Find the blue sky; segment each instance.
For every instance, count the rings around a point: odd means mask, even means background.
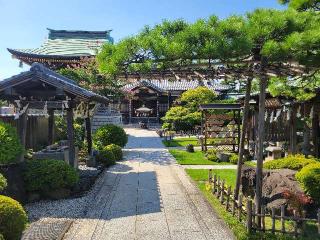
[[[0,45],[0,80],[27,69],[27,66],[22,69],[18,67],[19,62],[11,57],[6,48],[34,48],[40,46],[42,42],[46,39],[47,33],[46,28],[76,30],[102,30],[113,29],[111,36],[117,41],[126,36],[135,34],[142,29],[144,25],[153,25],[160,22],[163,19],[173,19],[182,18],[190,22],[200,18],[205,18],[213,14],[223,18],[233,14],[242,14],[251,10],[262,7],[267,8],[284,8],[278,4],[277,0],[160,0],[68,0],[0,0],[0,24],[1,28]]]

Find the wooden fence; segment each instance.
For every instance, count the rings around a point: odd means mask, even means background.
[[[268,231],[274,233],[278,232],[284,234],[289,234],[295,237],[297,237],[306,233],[306,224],[307,222],[316,224],[318,229],[318,233],[320,236],[320,209],[318,209],[317,214],[317,219],[306,218],[306,214],[304,210],[302,217],[298,216],[296,211],[293,216],[286,216],[285,214],[286,210],[284,204],[280,210],[280,216],[276,214],[276,209],[272,207],[271,212],[267,212],[266,207],[262,206],[260,214],[258,213],[253,202],[251,198],[244,198],[242,194],[239,194],[238,200],[235,197],[234,191],[232,191],[231,186],[226,186],[225,181],[218,176],[212,174],[212,170],[210,168],[209,173],[209,182],[212,188],[212,194],[218,198],[221,204],[225,205],[226,210],[232,213],[233,216],[237,216],[239,222],[245,222],[246,226],[248,232],[257,231],[267,232]],[[271,218],[271,228],[266,227],[266,218]],[[288,222],[293,223],[293,231],[286,228]],[[280,229],[276,228],[276,220],[280,221]]]

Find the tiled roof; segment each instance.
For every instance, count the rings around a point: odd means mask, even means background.
[[[32,49],[8,49],[8,51],[15,55],[21,54],[25,56],[27,55],[32,56],[75,56],[79,57],[96,55],[97,52],[105,42],[113,42],[113,40],[110,36],[110,31],[76,31],[54,30],[49,29],[49,38],[43,43],[41,47]]]
[[[221,91],[229,89],[229,87],[225,85],[220,84],[217,80],[204,80],[200,82],[201,81],[195,80],[178,80],[174,81],[164,80],[142,80],[132,83],[128,84],[123,87],[123,90],[127,91],[131,91],[139,87],[143,86],[152,88],[159,92],[174,91],[183,91],[196,88],[200,86],[204,86],[207,87],[213,91]]]
[[[9,88],[13,86],[17,86],[21,84],[25,84],[28,81],[33,82],[31,81],[37,80],[57,88],[61,89],[65,92],[69,93],[78,97],[82,99],[90,100],[105,103],[109,100],[105,97],[83,88],[79,86],[76,82],[53,71],[49,69],[38,63],[34,63],[30,69],[30,70],[11,77],[0,82],[0,92],[2,92]]]

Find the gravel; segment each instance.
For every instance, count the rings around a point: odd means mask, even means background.
[[[42,218],[48,217],[65,218],[77,218],[84,217],[87,208],[89,204],[92,204],[95,196],[101,187],[103,183],[103,178],[107,170],[105,170],[97,179],[90,191],[80,197],[76,198],[72,198],[57,200],[42,200],[38,202],[32,203],[27,204],[24,206],[27,212],[30,222],[34,222]],[[91,175],[97,175],[101,171],[100,169],[83,166],[79,166],[80,174]]]

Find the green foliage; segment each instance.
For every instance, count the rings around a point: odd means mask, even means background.
[[[285,168],[295,170],[299,170],[308,165],[309,164],[317,163],[317,160],[314,158],[306,158],[304,155],[298,154],[294,155],[288,155],[287,157],[280,159],[271,160],[264,163],[263,167],[267,169],[281,169]]]
[[[320,9],[320,2],[317,0],[279,0],[280,3],[285,4],[289,4],[289,8],[290,6],[291,8],[303,11],[308,10],[312,10],[319,11]]]
[[[98,129],[95,133],[93,137],[93,140],[95,145],[98,149],[102,149],[103,147],[111,144],[115,144],[121,147],[123,147],[127,144],[128,140],[128,137],[123,128],[112,124],[106,124]]]
[[[315,201],[319,203],[320,195],[320,163],[314,163],[308,165],[304,167],[297,173],[296,174],[296,178],[298,181],[302,186],[306,193],[312,197]]]
[[[206,104],[214,102],[217,96],[216,93],[205,87],[196,87],[198,88],[188,90],[183,93],[182,94],[179,99],[182,105],[186,107],[191,112],[195,112],[199,110],[199,105],[202,104]]]
[[[0,232],[0,240],[5,240],[2,234]]]
[[[191,153],[194,152],[194,146],[192,144],[188,144],[186,147],[186,151]]]
[[[116,162],[114,153],[107,145],[100,150],[99,151],[98,155],[96,156],[97,160],[101,163],[106,167],[108,167],[115,164]]]
[[[219,162],[219,159],[217,155],[217,150],[213,148],[209,148],[211,149],[208,149],[206,153],[206,157],[209,161],[218,162]]]
[[[0,196],[0,232],[6,240],[19,240],[21,237],[22,233],[26,226],[27,222],[27,216],[23,208],[18,202],[11,198],[4,196]]]
[[[7,186],[7,181],[5,177],[1,174],[0,175],[0,192],[4,190]]]
[[[63,161],[57,160],[31,160],[27,161],[25,175],[24,173],[24,178],[26,185],[26,189],[29,191],[39,191],[43,193],[46,193],[52,190],[63,188],[69,188],[74,186],[79,180],[79,176],[76,170],[68,164]]]
[[[108,145],[104,148],[109,150],[113,153],[115,160],[116,161],[121,161],[123,158],[122,148],[119,146],[115,144],[112,144]]]
[[[18,155],[22,153],[22,146],[18,137],[18,135],[16,129],[10,125],[1,121],[0,122],[0,164],[6,164],[15,163],[18,159],[17,160]]]
[[[164,122],[166,128],[170,130],[179,131],[185,131],[193,129],[195,125],[196,125],[200,124],[201,120],[201,114],[202,113],[198,112],[191,113],[190,110],[185,107],[181,106],[175,106],[177,107],[172,107],[167,111],[166,115],[162,119]]]
[[[238,159],[239,159],[238,155],[234,153],[232,153],[229,159],[229,162],[233,164],[237,164],[238,163]]]
[[[83,120],[77,119],[77,120],[73,125],[74,129],[74,133],[75,145],[79,147],[79,149],[82,149],[84,146],[85,130],[83,124],[82,125]],[[61,141],[59,140],[64,140],[68,139],[67,133],[67,129],[66,120],[65,118],[61,116],[57,116],[56,118],[55,116],[56,135],[56,140]]]

